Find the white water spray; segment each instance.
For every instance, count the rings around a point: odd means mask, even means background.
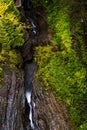
[[[31,24],[33,28],[33,33],[36,34],[37,34],[36,27],[34,23],[33,22],[32,20]]]
[[[26,94],[27,103],[29,104],[30,110],[29,115],[30,125],[33,130],[34,130],[35,126],[34,128],[34,125],[32,117],[32,111],[31,98],[31,92],[27,91]]]

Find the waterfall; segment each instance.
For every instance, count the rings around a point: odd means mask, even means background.
[[[34,70],[34,63],[32,62],[30,63],[26,63],[25,66],[25,94],[26,98],[29,108],[29,116],[30,126],[32,130],[35,130],[36,129],[34,124],[33,121],[33,114],[32,99],[32,95],[31,97],[32,93],[32,86],[33,88],[32,82]],[[26,22],[31,26],[30,30],[32,30],[33,34],[36,35],[37,35],[37,27],[34,22],[34,20],[31,16],[32,8],[32,2],[29,0],[25,0],[23,3],[23,7],[25,12]],[[34,105],[35,107],[35,104]]]
[[[37,32],[36,27],[34,23],[33,24],[33,20],[31,23],[33,31],[33,32],[36,36]]]
[[[37,33],[37,28],[33,21],[30,17],[26,17],[28,18],[26,19],[29,24],[31,25],[33,33],[36,35]]]
[[[34,25],[34,20],[32,19],[30,13],[31,15],[32,6],[32,2],[29,0],[25,0],[23,4],[24,9],[26,18],[26,21],[31,25],[32,31],[36,36],[37,32],[37,28],[35,24]]]
[[[25,67],[25,94],[29,108],[29,116],[30,126],[32,130],[36,129],[35,128],[33,121],[33,114],[32,101],[31,94],[32,96],[32,87],[33,87],[32,83],[34,71],[34,63],[31,63],[27,64],[26,62]]]
[[[32,114],[32,107],[31,96],[31,92],[26,91],[26,96],[27,102],[30,108],[29,116],[30,124],[31,128],[34,130],[35,127],[34,126]]]

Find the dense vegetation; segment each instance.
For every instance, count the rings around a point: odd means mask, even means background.
[[[61,1],[56,0],[52,1],[48,0],[43,0],[41,4],[45,7],[45,9],[47,12],[48,22],[51,29],[53,35],[52,44],[48,46],[40,46],[36,48],[36,57],[35,59],[38,65],[38,68],[37,77],[42,79],[46,87],[51,87],[58,101],[64,100],[63,101],[65,102],[68,109],[70,119],[74,129],[77,130],[87,130],[87,103],[86,105],[87,97],[87,79],[86,81],[87,73],[86,67],[87,63],[86,40],[84,27],[85,25],[84,24],[86,20],[86,11],[84,6],[86,1],[82,1],[78,0],[77,1],[71,0],[73,1],[65,0],[59,0]]]
[[[10,62],[10,67],[12,67],[19,62],[19,54],[17,53],[16,52],[15,48],[21,46],[23,43],[24,42],[23,37],[23,28],[21,24],[20,23],[20,17],[19,13],[14,4],[14,1],[12,0],[0,0],[0,78],[1,76],[0,81],[2,81],[3,73],[3,67],[6,63],[8,65]]]
[[[66,106],[67,106],[72,125],[75,130],[87,130],[87,86],[86,88],[87,82],[87,72],[86,68],[87,64],[87,60],[86,43],[87,39],[86,35],[86,31],[84,28],[86,25],[87,16],[87,11],[85,7],[86,1],[87,0],[71,0],[73,1],[65,0],[40,0],[42,1],[37,0],[33,0],[33,4],[38,6],[41,4],[47,12],[47,18],[49,26],[52,32],[53,37],[51,45],[44,46],[40,46],[36,48],[36,55],[35,59],[38,65],[38,69],[37,76],[39,79],[41,78],[46,88],[51,87],[55,95],[57,100],[65,102]],[[24,41],[23,38],[23,28],[20,22],[20,20],[19,13],[14,4],[13,0],[0,0],[0,83],[2,82],[3,76],[3,69],[5,65],[7,66],[10,62],[10,67],[14,67],[15,65],[19,64],[20,58],[19,54],[16,51],[16,47],[18,47],[22,45]]]

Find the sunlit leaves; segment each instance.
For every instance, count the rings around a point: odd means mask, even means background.
[[[64,100],[69,111],[69,116],[71,120],[71,122],[73,126],[76,130],[86,130],[87,128],[87,123],[86,125],[87,119],[87,104],[86,106],[87,98],[87,71],[85,66],[84,68],[84,64],[86,67],[87,60],[86,45],[84,44],[84,40],[82,26],[80,22],[76,16],[79,15],[80,18],[80,13],[75,10],[78,10],[74,8],[74,20],[72,20],[70,16],[71,6],[72,2],[68,0],[64,1],[64,0],[57,1],[57,0],[49,2],[49,0],[46,2],[42,2],[44,7],[45,7],[48,14],[48,22],[52,32],[53,36],[52,42],[54,47],[55,45],[59,49],[55,52],[54,53],[50,47],[51,46],[45,47],[38,47],[36,50],[36,61],[38,65],[38,71],[37,73],[38,77],[42,78],[43,83],[44,81],[45,86],[50,86],[53,91],[55,94],[57,99],[61,99]],[[71,25],[72,21],[73,21],[75,26],[74,31],[74,35],[72,38]],[[73,38],[74,37],[75,42],[77,43],[73,43]]]
[[[2,66],[2,69],[5,64],[6,64],[6,66],[12,67],[12,68],[19,64],[20,64],[20,54],[17,54],[15,50],[16,48],[17,47],[22,46],[24,42],[23,36],[24,34],[23,27],[20,21],[20,17],[19,12],[16,7],[14,3],[14,0],[0,0],[0,63],[1,61],[0,65]]]
[[[85,123],[81,125],[79,130],[86,130],[87,128],[87,122],[85,122]]]
[[[2,19],[4,14],[8,8],[10,6],[5,3],[1,3],[0,1],[0,19]]]
[[[9,3],[4,1],[5,0],[1,0],[3,1],[0,1],[0,17],[1,15],[0,20],[0,43],[2,44],[2,48],[6,49],[10,49],[12,46],[13,48],[17,46],[21,46],[23,43],[24,42],[23,37],[23,28],[20,23],[19,20],[18,14],[17,11],[16,7],[14,5],[13,0],[9,1]]]

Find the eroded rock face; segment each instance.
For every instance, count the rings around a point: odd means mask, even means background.
[[[33,106],[34,112],[34,120],[35,124],[38,129],[39,130],[71,130],[71,128],[69,124],[69,117],[68,119],[66,108],[64,104],[60,105],[56,100],[54,95],[53,94],[51,90],[46,90],[46,88],[38,83],[38,81],[34,81],[33,86],[34,84],[33,93],[33,102],[36,104]]]
[[[0,90],[0,130],[24,130],[23,123],[23,116],[25,104],[24,87],[24,75],[22,70],[14,70],[16,71],[9,69],[7,70],[5,70],[3,84],[1,89]]]

